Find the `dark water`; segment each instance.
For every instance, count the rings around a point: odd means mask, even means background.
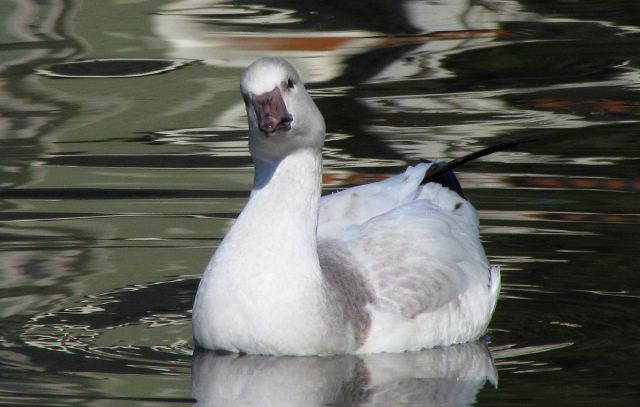
[[[640,210],[640,3],[634,0],[318,2],[278,1],[14,1],[0,2],[0,318],[0,405],[153,405],[191,403],[193,396],[212,405],[515,405],[636,405],[640,400]],[[493,262],[502,266],[504,287],[486,342],[413,354],[305,359],[191,355],[190,310],[200,272],[246,198],[252,179],[238,79],[241,69],[260,54],[285,56],[300,69],[327,121],[328,137],[325,149],[325,187],[328,191],[377,179],[421,158],[454,158],[510,137],[535,136],[541,140],[466,166],[459,175],[468,196],[480,211],[485,249]]]

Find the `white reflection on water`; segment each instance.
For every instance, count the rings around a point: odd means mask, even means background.
[[[550,371],[561,370],[559,366],[554,366],[547,362],[535,360],[531,355],[562,349],[572,346],[574,342],[563,342],[561,343],[556,343],[539,345],[523,346],[512,344],[503,345],[499,347],[492,347],[491,351],[495,358],[497,367],[502,371],[510,371],[510,373],[536,373]]]
[[[489,351],[484,343],[478,342],[456,346],[396,354],[344,355],[329,357],[277,357],[250,355],[233,355],[219,356],[212,352],[203,352],[195,354],[192,370],[193,397],[198,400],[198,406],[279,406],[361,405],[372,406],[405,405],[452,405],[461,406],[475,404],[477,394],[487,381],[497,386],[497,374]]]
[[[173,58],[199,59],[210,65],[243,68],[259,56],[267,55],[282,56],[291,60],[308,82],[329,81],[339,76],[348,58],[378,48],[393,46],[408,41],[421,45],[406,55],[411,57],[423,55],[426,51],[432,55],[417,66],[400,58],[386,66],[374,79],[378,81],[405,78],[419,73],[425,68],[433,72],[433,77],[448,77],[452,74],[441,65],[441,58],[463,46],[469,48],[471,43],[481,47],[498,34],[480,31],[498,29],[501,18],[510,19],[527,15],[521,12],[518,4],[512,1],[503,0],[498,3],[455,0],[444,2],[406,1],[399,5],[398,12],[406,15],[414,29],[422,32],[469,33],[469,36],[455,34],[441,38],[425,38],[417,41],[407,38],[389,36],[375,31],[349,29],[335,30],[301,30],[295,25],[302,22],[293,10],[262,6],[238,5],[232,8],[213,0],[180,0],[165,5],[152,17],[153,29],[156,35],[166,40],[170,47],[169,55]]]
[[[294,17],[294,10],[290,10],[273,7],[268,7],[260,5],[249,5],[242,7],[221,4],[217,4],[209,0],[183,0],[166,5],[163,10],[156,13],[159,15],[167,15],[177,17],[192,17],[203,21],[216,22],[222,24],[242,24],[248,22],[254,24],[279,24],[297,22],[302,20]]]

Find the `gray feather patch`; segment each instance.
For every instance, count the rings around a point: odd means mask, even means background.
[[[367,338],[371,323],[371,318],[365,306],[374,300],[372,291],[358,270],[348,250],[341,246],[341,242],[329,240],[321,240],[318,244],[318,252],[321,268],[324,275],[325,289],[327,297],[341,318],[343,324],[347,323],[352,326],[357,346],[363,345]]]

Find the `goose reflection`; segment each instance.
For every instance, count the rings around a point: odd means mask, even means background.
[[[345,355],[329,357],[275,357],[255,355],[219,355],[209,351],[200,351],[195,354],[192,369],[192,382],[193,394],[198,406],[308,406],[341,405],[381,406],[394,405],[454,405],[459,406],[475,404],[477,394],[487,381],[496,386],[497,374],[489,351],[483,342],[475,342],[455,346],[395,354]]]

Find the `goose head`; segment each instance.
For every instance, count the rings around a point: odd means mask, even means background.
[[[245,104],[249,128],[249,145],[252,156],[256,158],[271,161],[280,159],[298,148],[311,148],[320,150],[324,142],[325,126],[323,117],[306,90],[295,68],[285,60],[276,58],[261,58],[252,63],[242,74],[240,88]]]

